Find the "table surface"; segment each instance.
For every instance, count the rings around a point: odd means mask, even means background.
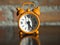
[[[0,27],[0,45],[60,45],[60,26],[41,26],[39,29],[39,35],[34,36],[32,35],[28,36],[30,35],[28,35],[25,36],[19,37],[19,31],[20,31],[18,27],[16,26],[17,27],[13,26],[9,27],[11,26],[5,26],[7,27],[4,26],[2,27]]]

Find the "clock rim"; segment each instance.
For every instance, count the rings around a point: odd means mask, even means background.
[[[40,25],[40,21],[39,16],[34,13],[29,11],[30,12],[25,12],[19,16],[18,23],[18,25],[19,29],[25,33],[30,34],[36,32],[37,32],[38,28],[39,30]],[[34,15],[37,19],[38,20],[38,24],[36,28],[36,29],[33,30],[29,32],[24,31],[19,25],[19,21],[20,23],[19,19],[26,14],[30,14]]]

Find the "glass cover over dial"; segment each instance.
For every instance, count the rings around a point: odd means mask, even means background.
[[[19,20],[19,27],[25,31],[26,32],[30,32],[34,30],[34,28],[35,30],[38,25],[38,20],[36,16],[31,14],[27,14],[23,16],[21,16],[21,18]]]

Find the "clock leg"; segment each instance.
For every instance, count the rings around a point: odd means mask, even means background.
[[[37,29],[36,34],[39,34],[39,31]]]
[[[35,37],[37,35],[39,35],[39,31],[38,30],[35,32],[34,33]]]
[[[20,37],[23,37],[23,32],[20,32]]]

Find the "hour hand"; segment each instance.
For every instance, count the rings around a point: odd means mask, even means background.
[[[30,24],[30,21],[28,21],[27,24],[28,24],[28,28],[32,28]]]

